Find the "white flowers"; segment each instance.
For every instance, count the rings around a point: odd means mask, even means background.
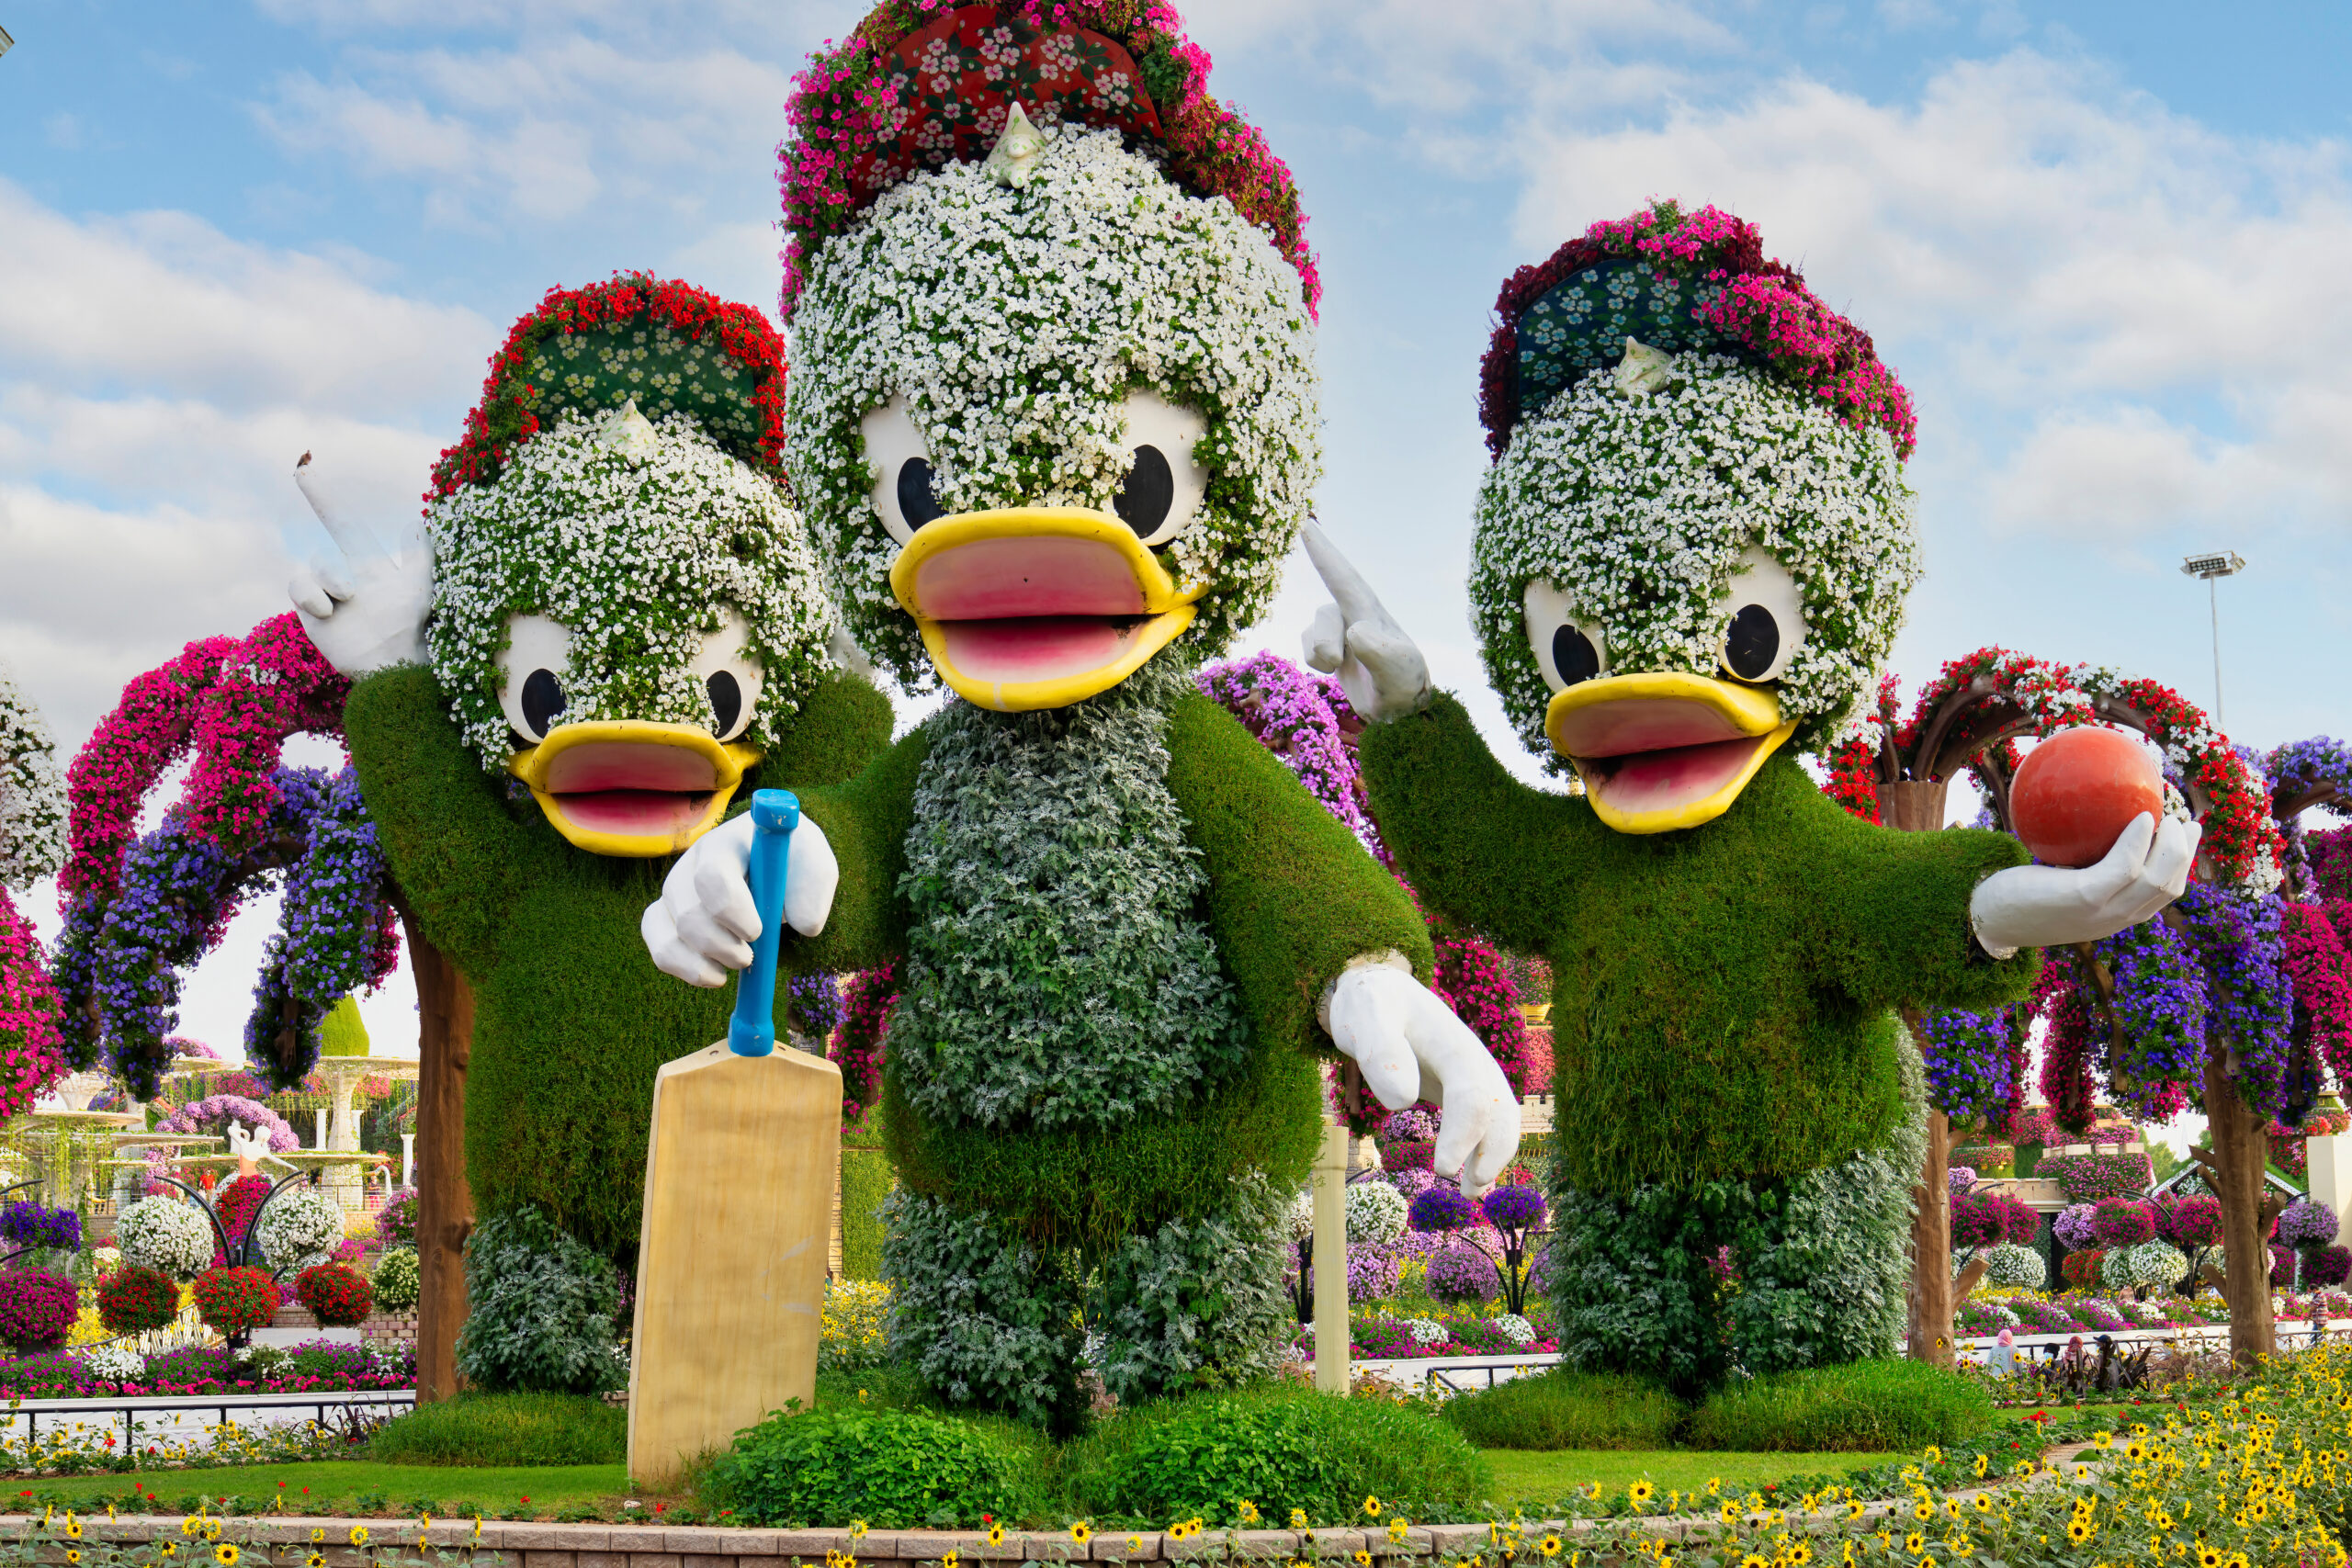
[[[1385,1244],[1397,1239],[1405,1232],[1408,1213],[1408,1201],[1394,1187],[1380,1179],[1351,1183],[1345,1190],[1347,1240],[1352,1245],[1362,1243]]]
[[[2188,1260],[2179,1250],[2159,1240],[2109,1251],[2099,1263],[2101,1282],[2119,1288],[2143,1286],[2173,1287],[2188,1274]]]
[[[1786,386],[1726,356],[1686,354],[1643,360],[1633,376],[1589,373],[1519,426],[1481,487],[1470,581],[1474,621],[1491,682],[1531,751],[1550,754],[1542,726],[1550,694],[1527,641],[1522,596],[1530,581],[1546,577],[1573,596],[1577,621],[1600,627],[1605,670],[1720,675],[1726,591],[1748,547],[1764,549],[1796,579],[1809,630],[1776,682],[1782,717],[1800,720],[1797,745],[1824,745],[1869,686],[1901,623],[1904,599],[1920,573],[1910,495],[1887,434],[1846,426]]]
[[[900,394],[926,447],[936,503],[948,513],[1016,505],[1076,505],[1109,510],[1129,467],[1122,409],[1131,389],[1150,389],[1207,420],[1193,455],[1213,477],[1196,522],[1160,553],[1181,581],[1212,583],[1186,642],[1212,653],[1267,607],[1319,470],[1312,330],[1293,270],[1227,200],[1188,195],[1113,131],[1046,127],[1025,186],[1000,184],[981,164],[955,164],[900,183],[813,256],[793,321],[786,458],[797,498],[831,549],[837,593],[852,630],[876,663],[913,691],[933,685],[932,667],[887,581],[898,549],[868,500],[876,476],[862,449],[860,419]]]
[[[741,739],[762,748],[772,746],[826,667],[825,644],[834,622],[820,568],[799,519],[775,484],[718,448],[689,416],[673,412],[651,426],[631,407],[567,421],[517,446],[493,485],[463,487],[428,510],[438,579],[427,640],[433,670],[452,700],[453,714],[487,770],[501,771],[518,742],[500,705],[498,660],[512,615],[535,614],[560,623],[570,633],[568,665],[560,674],[567,722],[607,717],[713,725],[710,695],[690,667],[728,605],[741,615],[763,677],[759,704]]]
[[[1503,1314],[1492,1319],[1492,1325],[1502,1337],[1522,1348],[1532,1344],[1536,1337],[1535,1330],[1528,1319],[1521,1315],[1513,1314]]]
[[[2047,1263],[2033,1248],[2013,1242],[2004,1242],[1990,1248],[1984,1255],[1987,1264],[1985,1278],[1991,1284],[2011,1288],[2040,1289],[2047,1280]]]
[[[117,1345],[100,1345],[77,1352],[76,1357],[92,1376],[105,1381],[119,1382],[141,1379],[145,1372],[145,1358],[137,1351]]]
[[[1407,1321],[1403,1325],[1404,1332],[1416,1345],[1431,1345],[1442,1343],[1450,1337],[1449,1330],[1443,1325],[1432,1320],[1416,1318]]]
[[[53,739],[38,707],[16,684],[5,666],[0,666],[0,887],[21,891],[59,869],[66,848],[67,800],[63,778],[56,760]]]
[[[117,1240],[127,1263],[160,1270],[176,1278],[188,1279],[209,1266],[216,1252],[216,1235],[210,1221],[197,1209],[173,1197],[158,1196],[140,1200],[122,1211],[117,1220]]]
[[[344,1239],[343,1209],[334,1197],[322,1189],[306,1183],[279,1191],[269,1200],[259,1216],[257,1238],[263,1258],[272,1270],[296,1270],[327,1261],[335,1247]]]

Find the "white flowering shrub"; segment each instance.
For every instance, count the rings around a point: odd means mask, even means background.
[[[1528,1319],[1521,1315],[1513,1314],[1503,1314],[1491,1320],[1493,1327],[1507,1339],[1522,1348],[1532,1344],[1536,1337],[1536,1332]]]
[[[75,1353],[75,1357],[93,1377],[111,1382],[127,1382],[143,1378],[145,1371],[145,1357],[136,1351],[121,1346],[99,1345]]]
[[[1313,1235],[1313,1197],[1311,1187],[1300,1190],[1294,1198],[1284,1212],[1283,1222],[1289,1238],[1294,1242],[1308,1240]]]
[[[270,1269],[292,1272],[327,1261],[344,1236],[344,1210],[335,1198],[322,1188],[305,1183],[278,1192],[268,1201],[258,1220],[257,1239],[265,1261]]]
[[[1347,1237],[1350,1244],[1393,1242],[1404,1234],[1409,1207],[1403,1196],[1385,1181],[1369,1180],[1349,1184],[1345,1193]]]
[[[561,683],[563,720],[634,719],[697,724],[716,731],[709,693],[693,667],[729,607],[746,624],[748,654],[761,670],[761,689],[742,741],[768,748],[826,669],[824,647],[833,623],[821,572],[800,519],[776,484],[722,450],[684,412],[662,417],[650,442],[627,438],[620,409],[589,417],[571,417],[513,449],[494,484],[462,486],[427,511],[437,577],[427,637],[430,661],[467,739],[489,771],[503,771],[516,741],[498,698],[510,615],[533,613],[560,622],[571,634]]]
[[[1984,1254],[1987,1263],[1984,1278],[1989,1284],[2011,1288],[2040,1289],[2048,1279],[2046,1261],[2033,1248],[2019,1244],[2005,1242],[1995,1246]]]
[[[1442,1343],[1450,1337],[1445,1326],[1430,1319],[1410,1319],[1403,1325],[1404,1331],[1417,1345],[1431,1345]]]
[[[179,1279],[190,1279],[209,1265],[216,1253],[217,1241],[213,1226],[205,1215],[190,1205],[168,1195],[141,1199],[121,1211],[117,1221],[117,1241],[124,1260],[134,1265],[156,1269]]]
[[[2100,1262],[2101,1282],[2119,1289],[2143,1286],[2169,1287],[2177,1284],[2188,1271],[2188,1258],[2179,1250],[2162,1241],[2153,1241],[2108,1252]]]
[[[385,1249],[370,1278],[376,1303],[386,1312],[403,1313],[414,1308],[421,1295],[421,1265],[418,1254],[413,1247],[396,1247]]]
[[[53,737],[37,705],[17,687],[6,667],[0,665],[0,887],[20,891],[56,871],[63,861],[66,846],[67,800],[63,777],[56,760]]]
[[[935,679],[912,620],[896,604],[888,576],[899,549],[869,501],[877,474],[864,452],[863,416],[900,395],[926,448],[935,500],[947,514],[1023,504],[1110,509],[1128,469],[1124,403],[1131,389],[1150,389],[1207,421],[1193,456],[1211,478],[1195,521],[1158,553],[1181,584],[1210,584],[1183,643],[1211,655],[1268,607],[1320,470],[1312,330],[1295,271],[1227,199],[1193,197],[1164,175],[1151,152],[1125,149],[1118,133],[1069,125],[1043,129],[1045,147],[1023,188],[997,183],[979,164],[956,164],[899,185],[814,254],[794,312],[786,460],[796,498],[827,545],[844,619],[875,662],[912,691],[928,690]]]
[[[1826,744],[1891,651],[1907,593],[1921,573],[1909,491],[1892,441],[1883,428],[1850,428],[1794,389],[1724,355],[1672,355],[1654,389],[1630,390],[1609,370],[1585,376],[1518,426],[1480,488],[1469,582],[1474,624],[1490,681],[1526,746],[1556,766],[1543,728],[1551,694],[1529,641],[1523,591],[1541,578],[1570,594],[1576,622],[1596,629],[1603,672],[1667,671],[1718,676],[1729,586],[1751,546],[1770,553],[1799,584],[1808,630],[1776,682],[1782,718],[1800,721],[1793,745]]]

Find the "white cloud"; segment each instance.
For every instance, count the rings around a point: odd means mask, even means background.
[[[2342,258],[2352,247],[2352,193],[2342,143],[2277,144],[2222,136],[2112,82],[2097,69],[2018,50],[1996,61],[1956,63],[1936,75],[1915,105],[1881,105],[1802,79],[1785,80],[1728,107],[1679,108],[1656,127],[1597,132],[1556,125],[1531,129],[1530,183],[1515,227],[1531,257],[1657,193],[1718,203],[1760,224],[1769,247],[1804,266],[1816,290],[1871,331],[1922,404],[1925,451],[1964,424],[1984,442],[2007,423],[2023,434],[1990,441],[1984,494],[1993,523],[2129,535],[2231,511],[2299,519],[2343,514],[2347,466],[2325,413],[2352,404],[2352,315],[2340,308]]]

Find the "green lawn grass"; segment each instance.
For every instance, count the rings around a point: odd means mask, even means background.
[[[79,1500],[101,1495],[119,1501],[140,1484],[163,1511],[179,1512],[184,1499],[204,1496],[217,1511],[222,1496],[243,1498],[247,1507],[266,1506],[270,1499],[283,1495],[286,1512],[322,1514],[412,1513],[413,1503],[430,1498],[438,1516],[457,1516],[460,1502],[497,1513],[524,1511],[537,1517],[641,1494],[630,1490],[625,1466],[617,1464],[521,1468],[483,1468],[390,1464],[362,1461],[332,1461],[20,1478],[0,1483],[0,1508],[15,1509],[30,1500],[19,1495],[29,1490],[38,1499]],[[357,1500],[377,1495],[384,1502],[362,1508]]]
[[[1597,1481],[1620,1496],[1630,1483],[1646,1476],[1657,1489],[1662,1503],[1668,1491],[1702,1492],[1710,1480],[1720,1478],[1725,1492],[1744,1491],[1792,1475],[1843,1472],[1853,1468],[1884,1463],[1903,1456],[1857,1452],[1822,1454],[1716,1452],[1688,1450],[1563,1450],[1542,1451],[1487,1450],[1482,1452],[1498,1477],[1495,1501],[1529,1506],[1548,1506]]]

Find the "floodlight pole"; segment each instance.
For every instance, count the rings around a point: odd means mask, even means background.
[[[2233,550],[2192,555],[2183,558],[2183,574],[2205,581],[2209,587],[2209,613],[2211,621],[2215,682],[2213,717],[2216,729],[2226,732],[2222,705],[2222,667],[2219,645],[2218,606],[2218,580],[2244,570],[2246,562]]]
[[[2209,608],[2211,619],[2213,662],[2216,686],[2214,715],[2216,730],[2227,734],[2223,712],[2222,669],[2219,649],[2218,615],[2218,576],[2207,578],[2209,592]]]

